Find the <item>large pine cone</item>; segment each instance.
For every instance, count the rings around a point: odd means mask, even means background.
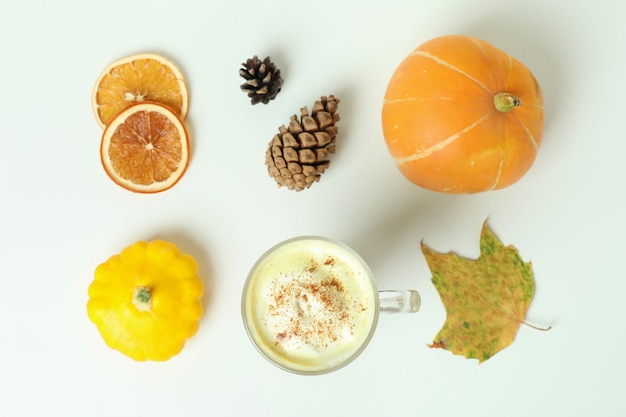
[[[251,104],[256,104],[260,102],[264,104],[268,104],[270,100],[273,100],[281,90],[283,82],[280,74],[280,70],[271,61],[269,56],[262,61],[255,55],[253,58],[249,59],[244,63],[242,63],[243,68],[239,70],[240,75],[247,81],[241,85],[241,90],[245,92],[251,100]]]
[[[266,165],[270,175],[280,187],[284,186],[291,190],[300,191],[310,187],[313,183],[319,181],[322,173],[327,169],[330,163],[328,156],[335,152],[335,140],[338,130],[336,124],[340,118],[337,112],[339,100],[331,95],[315,102],[310,116],[307,107],[302,108],[299,121],[296,114],[291,117],[288,127],[282,126],[270,142],[266,154]]]

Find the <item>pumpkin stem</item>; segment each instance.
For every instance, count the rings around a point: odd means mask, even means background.
[[[503,112],[507,112],[519,107],[522,103],[521,99],[514,95],[506,92],[500,92],[494,95],[494,104],[497,110]]]
[[[133,298],[133,303],[139,311],[151,311],[151,288],[143,286],[137,286],[134,291]]]

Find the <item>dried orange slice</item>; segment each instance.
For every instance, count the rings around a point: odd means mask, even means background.
[[[188,107],[188,93],[185,81],[181,72],[173,63],[160,55],[144,53],[126,57],[116,61],[107,66],[98,77],[92,93],[92,106],[97,122],[104,128],[120,111],[137,102],[152,101],[161,103],[168,106],[184,120],[186,116]]]
[[[154,193],[167,190],[177,183],[186,171],[190,156],[189,136],[183,121],[168,107],[160,103],[150,102],[132,104],[112,119],[104,130],[101,143],[101,161],[106,172],[115,183],[129,190],[140,193]]]

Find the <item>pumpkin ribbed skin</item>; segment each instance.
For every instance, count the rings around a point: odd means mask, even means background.
[[[150,242],[139,241],[111,257],[96,268],[93,280],[88,289],[87,313],[90,319],[97,327],[105,343],[110,347],[137,361],[164,361],[181,352],[187,340],[197,332],[203,312],[201,297],[203,293],[203,284],[198,274],[198,262],[190,255],[184,254],[172,243],[160,240],[154,240]]]
[[[382,112],[382,126],[387,147],[402,174],[413,183],[431,190],[450,193],[474,193],[503,188],[516,182],[528,171],[534,161],[541,142],[544,118],[543,99],[540,86],[530,71],[520,62],[483,40],[461,35],[449,35],[433,39],[416,48],[397,68],[387,86]],[[521,105],[506,112],[495,109],[494,96],[502,91],[521,99]]]

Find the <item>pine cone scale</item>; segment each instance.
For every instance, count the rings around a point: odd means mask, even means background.
[[[299,145],[299,141],[289,132],[288,132],[283,136],[283,140],[282,142],[283,146],[288,147],[298,147]]]
[[[309,132],[303,132],[298,135],[298,141],[300,146],[304,148],[310,148],[319,145],[319,143],[314,134],[313,134]]]
[[[304,130],[305,131],[309,132],[313,131],[317,131],[319,128],[318,124],[314,118],[310,116],[303,116],[301,122],[302,126]]]
[[[317,161],[315,152],[309,149],[302,149],[297,152],[297,156],[300,162],[304,164],[313,164]]]
[[[302,167],[301,165],[297,163],[292,162],[288,164],[288,168],[291,173],[296,174],[302,173],[303,168]]]
[[[327,162],[320,164],[315,167],[317,172],[317,173],[321,175],[329,166],[330,162],[329,161],[325,161]]]
[[[317,143],[318,146],[324,146],[330,143],[332,140],[334,136],[332,138],[331,136],[328,132],[322,131],[320,132],[314,132],[313,134]]]
[[[293,162],[298,161],[299,157],[299,155],[297,151],[293,148],[285,148],[283,151],[283,158],[288,162]]]
[[[297,119],[297,116],[293,115],[291,119],[289,125],[289,132],[293,134],[297,134],[302,132],[303,130],[302,126],[300,124]]]
[[[331,113],[325,112],[318,112],[316,115],[316,119],[318,124],[321,129],[325,129],[327,127],[331,126],[335,122],[332,117]]]

